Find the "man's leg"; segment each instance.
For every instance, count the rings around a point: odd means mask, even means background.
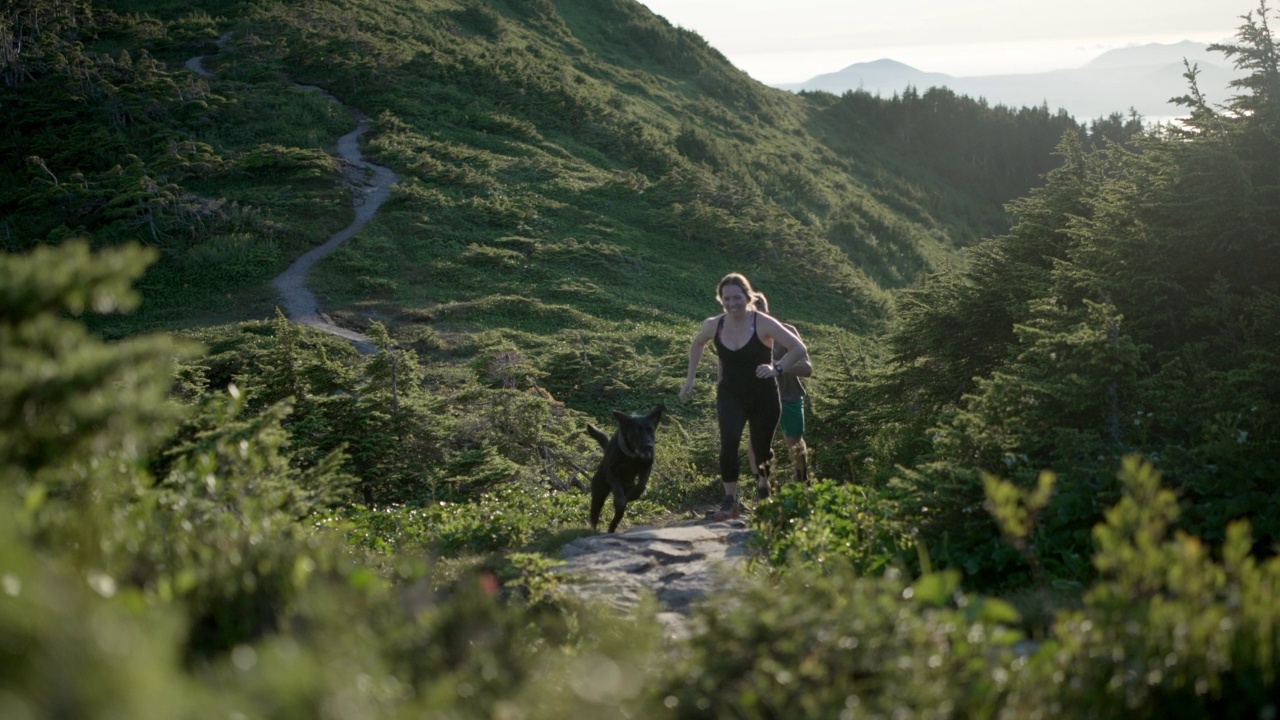
[[[786,401],[782,403],[780,424],[793,462],[793,480],[797,482],[808,482],[808,450],[803,438],[805,426],[804,419],[804,397],[794,400]]]
[[[786,436],[785,440],[790,451],[793,464],[793,481],[804,483],[809,483],[808,464],[808,449],[803,437],[796,437]]]

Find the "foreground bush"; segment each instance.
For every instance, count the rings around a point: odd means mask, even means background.
[[[1247,522],[1233,523],[1219,558],[1197,538],[1172,530],[1180,512],[1173,493],[1162,488],[1155,468],[1131,456],[1117,475],[1124,495],[1094,530],[1096,582],[1085,594],[1082,609],[1060,612],[1046,641],[1027,642],[1013,629],[1020,617],[1008,603],[961,593],[956,571],[928,574],[911,584],[892,571],[879,578],[858,577],[847,560],[818,563],[797,553],[775,585],[753,585],[718,600],[701,615],[708,632],[695,638],[659,690],[673,717],[699,718],[973,717],[982,718],[1083,717],[1112,718],[1172,718],[1275,717],[1280,690],[1276,669],[1280,643],[1280,558],[1255,560]],[[1048,475],[1037,491],[1020,494],[1007,483],[988,482],[989,498],[1011,542],[1031,534],[1026,522],[1048,503],[1054,484]],[[1031,513],[1014,511],[1016,495]]]
[[[355,563],[340,538],[314,522],[347,498],[353,478],[339,471],[339,453],[299,464],[286,432],[287,402],[247,417],[237,392],[207,394],[199,408],[185,408],[165,398],[174,347],[162,337],[107,344],[88,335],[74,316],[92,310],[128,309],[137,298],[128,288],[150,258],[132,247],[93,254],[80,242],[21,256],[0,255],[0,278],[6,301],[0,311],[0,416],[9,420],[0,427],[0,717],[257,718],[602,717],[644,705],[642,687],[658,636],[654,623],[617,621],[559,599],[541,584],[535,598],[504,592],[492,575],[468,575],[441,590],[419,556],[384,551],[389,578]]]
[[[1005,602],[969,598],[958,592],[958,573],[948,572],[926,575],[913,585],[892,572],[880,578],[861,578],[842,564],[834,563],[830,573],[795,568],[784,575],[778,587],[755,587],[714,606],[702,615],[708,631],[692,640],[687,655],[664,689],[666,705],[680,718],[982,717],[990,714],[1010,681],[1009,672],[998,669],[1013,656],[1011,648],[1021,635],[1007,626],[1017,621],[1017,614]]]
[[[913,544],[909,528],[899,518],[899,513],[891,501],[872,489],[823,481],[812,485],[790,484],[783,486],[772,502],[762,504],[755,514],[761,545],[766,548],[768,559],[775,565],[784,566],[788,559],[822,567],[843,561],[860,574],[878,574],[902,559]]]
[[[1280,692],[1276,670],[1280,648],[1280,557],[1260,562],[1250,555],[1252,541],[1248,522],[1232,523],[1219,557],[1199,539],[1172,529],[1180,514],[1174,493],[1160,487],[1160,475],[1149,465],[1129,457],[1119,475],[1126,492],[1094,532],[1097,548],[1093,561],[1101,579],[1086,593],[1084,610],[1062,614],[1055,626],[1053,636],[1020,672],[1001,717],[1076,717],[1183,718],[1276,717]]]

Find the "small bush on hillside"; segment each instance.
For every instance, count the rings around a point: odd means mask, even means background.
[[[774,565],[785,566],[788,560],[824,567],[834,563],[846,563],[859,574],[879,573],[898,561],[913,545],[910,529],[900,520],[891,500],[868,488],[824,481],[811,485],[795,483],[783,486],[772,502],[762,504],[754,514],[761,544],[766,548],[768,558]]]
[[[992,671],[992,666],[1020,635],[1005,625],[1018,619],[1011,607],[1001,602],[971,599],[958,592],[959,573],[928,574],[912,585],[894,572],[879,578],[861,578],[844,563],[832,562],[825,572],[797,566],[775,587],[757,586],[716,602],[701,614],[708,631],[690,640],[687,653],[658,689],[675,718],[738,718],[970,717],[988,714],[1001,693],[1008,691],[1009,673]]]
[[[1280,558],[1258,561],[1250,555],[1252,540],[1248,522],[1233,523],[1219,555],[1199,539],[1174,530],[1180,512],[1174,493],[1161,487],[1160,476],[1151,465],[1132,457],[1125,460],[1120,476],[1125,495],[1093,532],[1097,548],[1093,560],[1100,578],[1085,596],[1085,608],[1059,617],[1052,637],[1017,674],[1001,717],[1020,718],[1039,712],[1048,716],[1154,718],[1275,717],[1280,686],[1276,670],[1280,638],[1273,629],[1280,626]]]
[[[496,39],[501,29],[501,20],[499,14],[485,5],[466,5],[463,9],[454,12],[454,16],[460,25],[477,34],[490,39]]]
[[[553,492],[544,488],[507,482],[468,500],[459,502],[442,501],[421,507],[389,506],[376,508],[352,507],[330,515],[324,523],[348,527],[348,537],[355,544],[383,553],[432,551],[447,554],[492,552],[510,548],[521,548],[565,530],[585,529],[587,525],[587,494],[579,492]],[[628,506],[629,518],[642,517],[646,507],[644,501]]]

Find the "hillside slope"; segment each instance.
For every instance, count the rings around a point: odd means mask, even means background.
[[[728,269],[747,272],[799,319],[834,321],[855,330],[876,327],[888,311],[884,289],[909,284],[977,238],[968,190],[905,155],[894,136],[865,128],[834,142],[820,103],[765,87],[737,70],[695,33],[673,27],[631,0],[535,2],[316,2],[303,5],[213,0],[190,4],[79,0],[67,16],[50,11],[39,37],[30,38],[6,118],[18,131],[6,142],[0,198],[11,248],[84,233],[102,245],[135,238],[162,250],[162,261],[144,282],[145,306],[131,327],[181,327],[196,322],[266,316],[275,300],[266,280],[350,216],[341,166],[327,152],[354,121],[343,107],[297,88],[299,83],[319,86],[375,120],[367,154],[404,178],[378,220],[320,272],[325,295],[357,325],[372,317],[401,318],[400,309],[485,301],[503,310],[454,314],[462,328],[501,325],[513,307],[542,317],[539,327],[619,320],[643,306],[684,318],[712,312],[707,289]],[[212,79],[193,77],[184,61],[205,54]],[[1001,199],[982,198],[987,217],[998,216]]]

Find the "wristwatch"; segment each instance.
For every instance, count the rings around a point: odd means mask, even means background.
[[[780,363],[774,363],[773,368],[777,376],[783,375],[783,369]]]

